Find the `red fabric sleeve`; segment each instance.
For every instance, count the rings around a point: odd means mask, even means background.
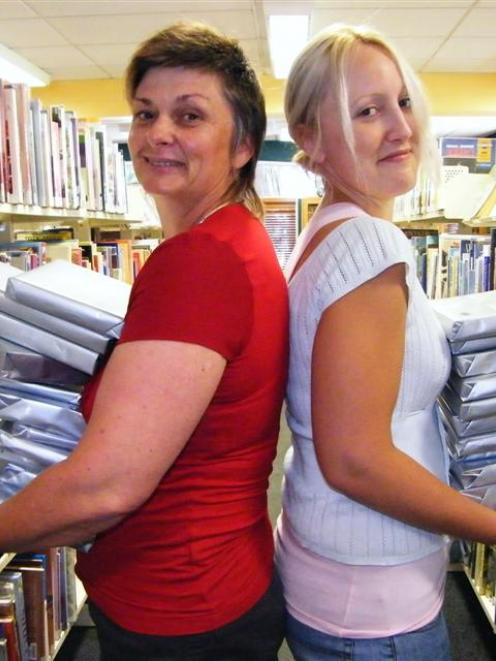
[[[120,342],[157,339],[194,343],[216,351],[228,360],[238,355],[250,337],[253,317],[253,296],[250,282],[242,261],[229,245],[211,236],[200,233],[189,232],[177,236],[163,243],[153,252],[140,272],[133,288]]]

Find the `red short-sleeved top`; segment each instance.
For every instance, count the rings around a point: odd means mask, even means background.
[[[267,513],[266,493],[278,435],[280,413],[286,380],[288,310],[286,286],[271,243],[263,225],[238,203],[218,210],[203,223],[162,243],[151,255],[134,284],[120,342],[153,339],[190,342],[209,347],[227,358],[225,371],[213,399],[183,451],[161,481],[151,498],[138,511],[98,537],[89,554],[79,554],[77,569],[90,598],[112,620],[128,630],[155,635],[181,635],[213,630],[240,617],[263,595],[271,580],[273,556],[272,532]],[[83,414],[89,419],[101,374],[89,382],[83,398]]]

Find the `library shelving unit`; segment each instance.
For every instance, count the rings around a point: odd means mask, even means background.
[[[80,240],[90,240],[91,228],[107,228],[116,227],[125,229],[143,226],[143,221],[121,214],[112,214],[96,211],[88,211],[84,209],[74,209],[46,208],[21,205],[0,204],[0,241],[15,241],[15,228],[48,226],[53,227],[64,225],[68,225],[74,228],[74,237]]]
[[[62,632],[59,638],[55,643],[53,653],[51,657],[53,659],[61,649],[65,640],[78,618],[85,604],[86,600],[86,594],[83,586],[79,578],[75,577],[76,590],[77,600],[77,604],[74,621]]]
[[[86,594],[80,580],[75,576],[76,596],[76,608],[74,616],[68,627],[62,631],[57,641],[55,642],[53,652],[46,661],[54,659],[61,648],[65,640],[86,602]],[[0,555],[0,571],[6,568],[9,563],[15,558],[16,553],[4,553]]]
[[[487,597],[480,592],[473,577],[470,575],[470,571],[465,563],[463,563],[462,568],[468,581],[471,586],[478,601],[494,633],[496,633],[496,607],[494,598]]]

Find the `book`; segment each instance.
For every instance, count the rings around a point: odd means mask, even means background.
[[[15,85],[5,84],[3,90],[3,97],[5,104],[5,121],[6,143],[6,184],[7,202],[15,204],[23,204],[23,199],[22,177],[21,166],[21,157],[17,103],[17,95]]]
[[[120,330],[127,308],[130,291],[130,285],[82,268],[62,260],[56,260],[31,271],[9,278],[7,283],[6,294],[11,299],[73,323],[83,325],[96,332],[114,338]]]
[[[27,629],[30,658],[39,661],[49,661],[49,655],[47,600],[47,577],[46,564],[41,560],[36,562],[16,556],[8,565],[9,570],[16,570],[21,572],[23,579],[24,596],[25,600]]]
[[[485,337],[496,335],[496,291],[486,292],[433,300],[431,304],[439,319],[449,341],[452,342]],[[14,280],[10,278],[9,283]]]
[[[30,150],[30,113],[29,109],[30,95],[30,90],[25,84],[17,84],[15,88],[17,96],[17,109],[18,115],[19,137],[20,164],[21,174],[22,200],[24,204],[30,205],[34,204],[32,181],[31,148]]]
[[[25,608],[24,593],[22,579],[22,573],[17,571],[3,570],[0,574],[0,595],[5,596],[11,596],[14,602],[18,642],[21,661],[29,661],[29,652]]]
[[[51,123],[49,119],[47,110],[42,109],[40,118],[41,134],[41,159],[42,177],[44,182],[43,187],[46,197],[46,206],[51,207],[56,207],[55,190],[55,179],[54,164],[52,150],[52,142]]]
[[[15,606],[13,598],[10,596],[0,596],[0,620],[7,643],[7,654],[10,661],[21,661],[20,653],[20,649],[17,632],[17,625],[15,617]]]
[[[44,174],[43,165],[44,156],[43,153],[43,141],[41,121],[41,102],[37,99],[31,99],[30,104],[31,127],[30,148],[30,152],[33,164],[33,179],[37,192],[36,199],[36,203],[43,207],[48,206],[48,197],[46,187],[46,178]]]
[[[22,320],[0,312],[0,336],[5,340],[19,344],[31,350],[65,364],[75,369],[90,375],[94,373],[101,359],[101,354],[84,347]]]

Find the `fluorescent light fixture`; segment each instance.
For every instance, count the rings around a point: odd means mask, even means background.
[[[294,60],[308,40],[309,20],[309,14],[291,15],[274,14],[269,16],[269,46],[274,78],[287,78],[289,71]]]
[[[10,49],[0,44],[0,78],[6,82],[15,83],[23,83],[31,87],[37,87],[49,85],[51,77],[44,71]]]

